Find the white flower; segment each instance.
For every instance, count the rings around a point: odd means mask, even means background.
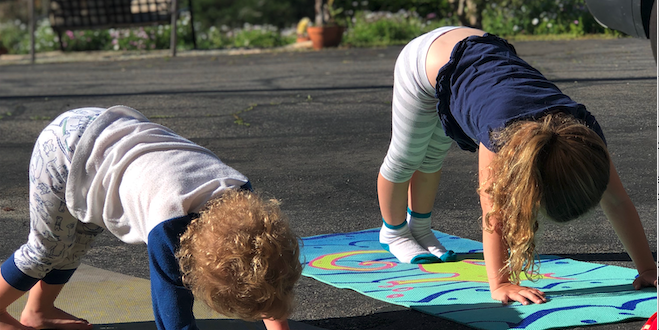
[[[113,47],[114,50],[117,51],[121,48],[120,47],[119,44],[115,44]]]
[[[547,23],[547,28],[551,29],[553,25],[551,24],[553,23]]]
[[[535,26],[536,25],[539,23],[539,19],[538,18],[534,18],[531,23]]]
[[[519,30],[519,26],[515,25],[513,27],[513,31],[516,32]]]

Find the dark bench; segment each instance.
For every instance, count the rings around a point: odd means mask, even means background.
[[[61,49],[63,52],[62,34],[69,30],[83,30],[132,27],[165,24],[171,24],[170,48],[172,56],[176,56],[176,15],[171,15],[178,12],[178,0],[50,0],[49,17],[51,27],[58,35]],[[196,40],[193,20],[191,16],[191,24],[193,44],[196,50]],[[188,0],[191,15],[192,13],[192,2]],[[30,53],[35,54],[32,48]],[[33,20],[30,25],[33,26]]]

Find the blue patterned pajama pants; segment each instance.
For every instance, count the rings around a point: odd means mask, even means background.
[[[103,231],[103,228],[93,224],[82,223],[72,216],[66,207],[65,193],[70,165],[77,144],[83,132],[88,126],[104,109],[96,108],[82,108],[63,113],[45,128],[38,138],[31,157],[29,169],[29,185],[30,231],[27,243],[21,246],[13,255],[14,262],[17,268],[26,275],[35,279],[41,279],[50,284],[65,284],[80,264],[82,257],[90,247],[94,238]]]

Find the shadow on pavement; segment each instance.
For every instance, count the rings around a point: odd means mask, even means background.
[[[567,258],[579,261],[593,262],[598,261],[602,262],[607,261],[625,261],[630,262],[632,260],[627,253],[621,252],[619,253],[582,253],[560,254],[550,254],[553,256],[557,256],[563,258]],[[657,252],[652,252],[654,260],[657,260]]]
[[[388,328],[410,330],[444,329],[459,330],[470,330],[474,328],[465,325],[453,322],[413,310],[402,310],[398,311],[383,312],[360,316],[337,318],[330,318],[314,320],[302,320],[300,322],[329,330],[363,330]]]
[[[200,329],[212,329],[235,330],[266,330],[262,321],[255,322],[248,322],[239,320],[217,319],[198,319],[197,324]],[[155,322],[151,321],[147,321],[145,322],[130,322],[122,323],[100,324],[94,326],[94,330],[156,330]],[[289,323],[291,330],[320,330],[320,329],[300,322],[290,321]]]

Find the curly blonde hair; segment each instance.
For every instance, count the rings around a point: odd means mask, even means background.
[[[247,320],[253,320],[269,318],[280,319],[286,318],[290,314],[293,304],[293,288],[301,273],[298,238],[291,230],[287,221],[275,200],[265,201],[253,192],[228,190],[219,197],[208,202],[197,219],[193,220],[180,239],[181,244],[177,255],[182,274],[183,283],[212,309],[224,315]]]
[[[562,113],[548,114],[537,120],[523,120],[512,123],[498,133],[493,134],[493,139],[499,148],[490,168],[493,177],[492,184],[488,187],[481,187],[491,198],[493,204],[492,208],[486,215],[486,230],[492,230],[489,220],[493,216],[499,219],[502,237],[509,250],[509,256],[503,270],[508,269],[512,283],[519,284],[521,272],[533,275],[539,273],[534,262],[535,253],[535,234],[538,228],[537,215],[541,210],[551,219],[558,222],[564,222],[577,218],[598,204],[608,184],[610,168],[610,160],[606,145],[596,133],[572,116]]]

